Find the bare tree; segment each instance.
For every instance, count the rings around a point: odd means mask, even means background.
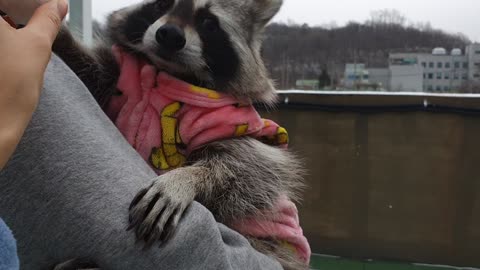
[[[381,9],[383,10],[379,10],[373,11],[371,12],[370,19],[370,20],[366,22],[373,25],[385,25],[390,26],[392,25],[405,26],[407,21],[407,18],[397,10],[393,9]]]

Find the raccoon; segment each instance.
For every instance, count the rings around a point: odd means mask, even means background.
[[[62,29],[53,48],[54,52],[62,58],[82,80],[102,107],[106,107],[111,97],[118,94],[116,85],[120,71],[110,49],[113,44],[180,79],[196,85],[224,92],[245,103],[260,103],[270,106],[276,101],[276,92],[260,55],[263,31],[266,25],[279,10],[283,0],[148,0],[114,12],[109,16],[99,44],[92,49],[85,49],[75,42],[68,30]],[[286,150],[267,145],[255,139],[246,137],[214,142],[194,152],[188,157],[187,166],[179,168],[162,175],[149,187],[139,192],[130,206],[130,229],[134,229],[138,238],[150,245],[156,242],[165,243],[172,236],[183,213],[195,199],[210,210],[218,221],[229,226],[236,220],[253,216],[266,209],[271,209],[282,194],[296,202],[303,187],[303,170],[300,159]],[[252,246],[261,252],[277,259],[285,269],[308,269],[308,265],[301,261],[291,249],[275,239],[257,239],[249,237]]]

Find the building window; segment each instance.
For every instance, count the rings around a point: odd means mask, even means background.
[[[423,78],[426,79],[427,78],[427,74],[425,73],[423,73]]]
[[[463,64],[463,68],[466,69],[468,69],[468,62],[464,62]]]
[[[454,80],[459,80],[459,74],[455,73],[454,74]]]
[[[446,92],[450,90],[450,87],[448,86],[444,86],[444,91],[446,91]]]
[[[445,80],[449,80],[450,78],[449,73],[447,72],[444,73],[444,78]]]
[[[422,62],[422,67],[426,68],[426,62]]]
[[[442,87],[441,89],[441,86],[436,86],[436,91],[441,91]]]
[[[442,79],[442,73],[441,72],[437,72],[437,74],[436,78],[438,79]]]
[[[442,62],[438,62],[437,64],[437,68],[443,68],[443,63]]]
[[[428,79],[433,79],[433,75],[434,77],[433,73],[428,73]]]
[[[454,65],[455,68],[460,68],[460,62],[455,62]]]
[[[418,63],[416,58],[392,58],[391,60],[391,64],[394,65],[414,65]]]
[[[480,67],[480,62],[476,62],[475,64],[474,62],[475,67]]]
[[[434,68],[434,63],[433,62],[429,62],[429,68]]]
[[[477,79],[478,78],[480,78],[480,74],[477,73],[472,76]]]
[[[445,68],[450,68],[451,66],[450,62],[446,62],[445,64]]]
[[[462,75],[462,79],[464,80],[468,80],[468,75],[469,74],[465,73]]]
[[[476,54],[480,54],[480,50],[476,50],[475,53]]]

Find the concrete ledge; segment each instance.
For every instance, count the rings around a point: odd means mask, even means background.
[[[456,111],[460,113],[475,113],[480,112],[480,94],[439,94],[425,93],[403,92],[360,92],[338,91],[314,91],[288,90],[286,91],[278,91],[280,98],[280,107],[299,107],[307,109],[318,109],[342,111],[370,111],[374,112],[389,111],[403,111],[407,110],[414,111]]]

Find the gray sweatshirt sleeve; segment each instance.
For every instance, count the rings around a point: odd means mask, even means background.
[[[17,240],[21,269],[50,269],[52,265],[72,258],[83,257],[93,258],[104,269],[257,269],[282,269],[277,262],[255,251],[245,238],[215,221],[211,213],[195,202],[185,214],[174,238],[164,247],[154,247],[144,251],[142,243],[136,243],[134,234],[126,231],[128,220],[128,207],[135,194],[142,188],[150,184],[155,174],[128,144],[97,105],[82,83],[55,55],[48,68],[40,104],[22,141],[6,168],[0,172],[0,215],[11,228]]]

